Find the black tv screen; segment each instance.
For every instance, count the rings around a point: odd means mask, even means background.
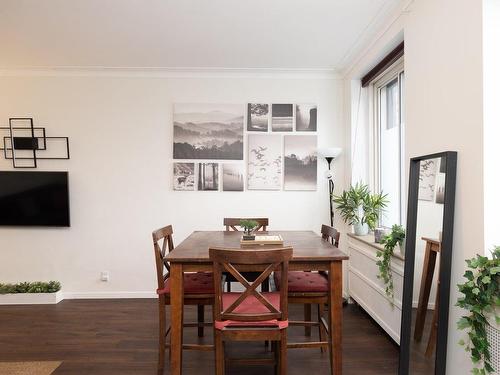
[[[68,172],[24,172],[0,171],[0,225],[5,226],[47,226],[70,227],[68,177]]]

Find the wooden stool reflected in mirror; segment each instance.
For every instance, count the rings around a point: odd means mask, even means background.
[[[428,307],[429,298],[433,279],[437,256],[437,255],[441,250],[441,242],[438,240],[425,237],[421,239],[426,242],[425,255],[423,265],[419,296],[415,325],[414,340],[419,341],[422,339]],[[438,302],[439,298],[439,288],[437,288],[432,324],[425,355],[429,357],[433,355],[436,343],[437,329]],[[436,285],[439,286],[439,277]]]

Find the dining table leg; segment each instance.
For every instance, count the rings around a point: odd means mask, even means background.
[[[171,330],[170,343],[171,347],[170,362],[170,375],[182,375],[182,362],[183,328],[183,279],[182,264],[172,262],[170,266],[170,275],[171,323]]]
[[[342,375],[342,278],[342,261],[331,261],[329,269],[329,309],[328,313],[329,317],[329,339],[330,341],[329,350],[331,369],[331,375]]]

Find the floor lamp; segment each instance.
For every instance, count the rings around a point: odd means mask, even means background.
[[[328,181],[329,191],[329,197],[330,219],[330,224],[333,228],[334,210],[333,212],[332,196],[334,188],[333,174],[331,169],[331,165],[332,161],[336,159],[341,153],[342,149],[335,147],[330,148],[325,148],[319,149],[319,154],[325,158],[328,164],[328,170],[326,176]]]

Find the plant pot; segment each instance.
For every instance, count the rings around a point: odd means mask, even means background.
[[[255,240],[255,235],[251,234],[250,235],[246,234],[243,235],[243,240]]]
[[[368,234],[369,232],[369,227],[367,223],[362,224],[360,223],[356,223],[353,225],[354,229],[354,234],[357,236],[363,236]]]
[[[63,295],[61,291],[53,293],[20,293],[4,294],[0,294],[0,305],[19,305],[42,304],[56,304],[63,299]]]
[[[405,254],[406,239],[404,239],[402,244],[400,244],[398,243],[396,247],[398,250],[400,254],[404,256]]]

